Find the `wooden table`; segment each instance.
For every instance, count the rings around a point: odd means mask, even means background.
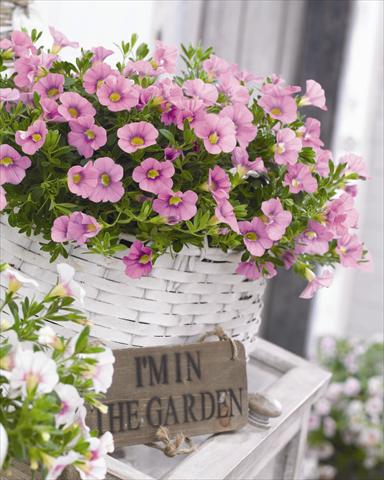
[[[311,406],[324,392],[330,378],[330,373],[309,362],[262,339],[258,339],[254,350],[250,356],[248,367],[248,376],[249,392],[265,392],[282,403],[283,411],[280,417],[271,420],[271,427],[266,431],[249,424],[238,432],[193,438],[194,442],[198,447],[197,451],[187,456],[180,456],[169,458],[159,451],[143,445],[128,447],[116,451],[113,457],[108,457],[108,480],[152,480],[156,479],[169,480],[208,480],[229,479],[290,480],[299,479],[303,455],[305,450],[308,420]]]

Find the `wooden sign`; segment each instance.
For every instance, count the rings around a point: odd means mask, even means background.
[[[245,349],[240,342],[236,342],[237,354],[234,360],[231,342],[226,340],[167,347],[157,347],[115,350],[115,366],[113,382],[104,402],[108,407],[107,415],[94,410],[87,415],[87,423],[90,427],[98,429],[99,433],[109,431],[113,434],[116,447],[155,441],[158,428],[165,425],[172,434],[182,433],[189,436],[235,430],[241,428],[247,423],[248,411]]]

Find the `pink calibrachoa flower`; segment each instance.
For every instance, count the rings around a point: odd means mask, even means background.
[[[326,288],[330,287],[331,283],[332,283],[333,275],[332,271],[327,270],[317,277],[313,272],[309,271],[307,275],[309,282],[303,291],[300,295],[300,298],[304,299],[308,299],[313,297],[316,292],[320,289],[325,287]]]
[[[329,241],[333,239],[333,234],[324,226],[314,220],[310,220],[307,227],[305,231],[297,237],[296,244],[295,253],[303,253],[316,255],[323,255],[328,252],[329,246]]]
[[[55,55],[41,53],[40,55],[31,55],[27,57],[22,57],[15,61],[14,68],[16,75],[14,79],[15,85],[20,88],[32,88],[33,85],[36,79],[46,75],[46,70],[50,69],[56,57]]]
[[[273,74],[271,76],[272,83],[264,83],[261,89],[262,93],[265,94],[275,96],[290,96],[301,91],[301,87],[292,85],[284,85],[284,80],[277,76]]]
[[[101,229],[101,226],[96,220],[93,216],[88,215],[81,212],[74,212],[69,216],[68,229],[67,233],[68,235],[68,239],[76,241],[79,246],[85,243],[91,238],[97,235]]]
[[[121,75],[109,75],[103,82],[96,92],[98,98],[100,103],[108,108],[111,112],[116,112],[125,110],[129,111],[139,103],[140,89],[132,80],[127,79]]]
[[[274,159],[277,164],[282,165],[292,165],[296,163],[298,159],[300,150],[302,149],[302,144],[300,139],[296,137],[296,135],[294,131],[288,128],[283,128],[277,132],[276,137],[276,143],[274,146]]]
[[[125,265],[125,272],[129,277],[134,278],[139,278],[147,275],[151,272],[152,268],[152,249],[146,246],[140,241],[136,240],[133,243],[127,256],[123,256],[123,261]]]
[[[294,99],[288,95],[277,95],[263,94],[258,101],[259,106],[267,113],[273,118],[287,124],[294,122],[297,118],[297,107],[296,103]]]
[[[226,96],[229,101],[233,104],[239,103],[242,104],[247,105],[249,101],[250,97],[249,93],[248,88],[241,84],[235,77],[232,72],[226,72],[220,77],[220,81],[218,84],[218,90]]]
[[[114,52],[101,46],[97,47],[93,47],[91,50],[93,54],[92,61],[93,65],[97,62],[103,62],[107,57],[111,56]]]
[[[267,171],[264,165],[264,163],[261,157],[257,157],[254,161],[249,161],[249,157],[248,152],[244,149],[240,147],[236,147],[232,152],[231,159],[233,165],[241,176],[246,176],[254,174],[258,175],[262,173],[266,173]]]
[[[227,174],[224,169],[217,165],[213,169],[209,169],[208,176],[208,182],[207,186],[209,190],[214,198],[218,203],[223,199],[228,199],[231,187],[231,183],[229,178]]]
[[[66,296],[74,298],[77,302],[84,303],[84,299],[86,293],[82,286],[76,281],[74,280],[75,270],[72,266],[64,263],[59,263],[56,267],[58,274],[58,282],[53,288],[49,294],[52,297],[57,296],[61,297]]]
[[[188,189],[186,192],[175,192],[171,191],[158,193],[158,198],[153,201],[153,210],[161,216],[167,219],[167,224],[174,224],[191,219],[196,214],[197,210],[196,204],[198,197],[196,193]]]
[[[222,152],[228,153],[234,149],[236,145],[235,126],[231,119],[227,117],[221,117],[215,114],[207,114],[202,118],[195,122],[194,129],[196,136],[203,139],[206,150],[212,154],[218,154]]]
[[[114,203],[120,200],[124,194],[124,189],[121,180],[123,177],[124,171],[122,166],[115,163],[110,157],[101,157],[94,162],[93,167],[97,172],[98,178],[97,186],[93,190],[89,196],[89,199],[94,202],[105,202],[109,201]]]
[[[55,219],[51,229],[51,239],[55,242],[62,243],[68,241],[69,241],[68,234],[68,232],[69,216],[65,215],[61,215],[63,216],[60,216]]]
[[[138,166],[133,170],[132,175],[133,180],[138,183],[141,190],[157,194],[166,191],[168,192],[173,186],[172,176],[174,175],[175,171],[174,167],[171,161],[167,160],[163,162],[160,162],[154,158],[147,158]]]
[[[342,236],[346,234],[350,228],[356,228],[358,220],[358,213],[354,206],[354,200],[352,196],[347,193],[344,193],[338,198],[331,201],[327,206],[325,212],[325,219],[327,227],[337,236]]]
[[[330,150],[326,150],[320,148],[316,149],[315,148],[316,158],[316,170],[322,177],[326,177],[328,176],[330,171],[329,168],[329,161],[330,161],[332,157],[332,153]]]
[[[0,185],[7,183],[15,184],[19,184],[23,180],[25,176],[25,170],[31,166],[31,161],[28,157],[20,155],[14,148],[7,144],[2,144],[4,145],[0,145]]]
[[[192,129],[197,121],[205,116],[204,103],[199,99],[190,99],[186,97],[181,98],[183,99],[177,99],[175,102],[176,111],[175,112],[175,121],[179,129],[184,129],[184,121],[187,119]]]
[[[235,125],[236,131],[236,138],[238,142],[241,147],[246,148],[251,141],[256,137],[257,133],[257,127],[253,123],[253,115],[251,111],[244,105],[240,103],[235,103],[234,105],[225,107],[221,111],[219,115],[223,117],[227,117],[231,119]]]
[[[203,70],[207,73],[209,81],[215,80],[221,77],[222,75],[230,70],[230,66],[227,61],[215,55],[211,55],[207,60],[203,61]]]
[[[266,231],[270,239],[274,241],[277,241],[281,239],[292,220],[292,216],[291,212],[284,210],[282,206],[281,202],[279,198],[273,198],[269,200],[262,202],[261,209],[266,218]]]
[[[349,235],[347,234],[339,238],[337,242],[336,251],[340,258],[340,262],[344,267],[357,268],[360,266],[359,262],[361,262],[363,255],[363,246],[356,235]]]
[[[306,92],[302,97],[299,102],[299,106],[307,106],[311,105],[319,108],[323,110],[327,110],[326,103],[325,94],[320,84],[313,80],[306,80]]]
[[[266,262],[260,265],[256,265],[254,261],[248,261],[246,262],[240,262],[236,270],[236,273],[243,275],[249,280],[257,280],[261,278],[265,278],[270,279],[276,276],[277,272],[272,262]]]
[[[176,64],[178,51],[176,47],[167,45],[161,41],[157,40],[155,46],[156,47],[153,58],[152,65],[155,69],[162,73],[167,73],[171,74],[176,72]]]
[[[43,112],[43,117],[45,121],[57,122],[61,123],[67,121],[59,114],[58,109],[58,104],[56,101],[49,98],[43,98],[40,100],[40,104],[42,108]]]
[[[96,111],[90,102],[83,97],[77,93],[73,92],[66,92],[61,94],[59,98],[61,103],[58,108],[58,112],[68,121],[73,120],[78,120],[84,117],[95,117]]]
[[[99,173],[94,167],[92,161],[89,161],[85,166],[77,165],[72,167],[68,170],[67,179],[68,187],[71,192],[84,198],[88,198],[93,191],[97,186]]]
[[[156,144],[156,140],[159,134],[156,128],[150,123],[143,121],[139,122],[133,122],[125,125],[117,130],[117,135],[119,139],[118,144],[121,149],[127,153],[132,153],[140,149]]]
[[[247,221],[243,221],[239,222],[239,227],[240,231],[243,236],[243,241],[248,251],[254,256],[260,257],[264,254],[266,249],[272,247],[273,241],[269,237],[267,233],[265,224],[257,217],[254,217],[251,222]]]
[[[128,77],[135,75],[137,75],[140,77],[154,77],[158,76],[161,72],[156,70],[151,62],[143,60],[136,61],[128,61],[123,71],[123,74]]]
[[[0,88],[0,107],[3,102],[16,102],[20,97],[20,92],[18,89],[14,88]]]
[[[284,268],[287,270],[291,269],[294,264],[296,263],[297,257],[294,251],[288,250],[282,256],[282,260],[284,264]]]
[[[307,165],[300,164],[288,165],[288,171],[285,176],[283,184],[289,187],[289,191],[292,193],[299,193],[300,191],[304,191],[308,193],[314,193],[317,189],[317,180],[312,176],[311,171]]]
[[[221,198],[217,203],[215,210],[215,216],[219,223],[223,223],[227,225],[235,232],[239,234],[240,232],[239,226],[236,218],[232,204],[225,198]]]
[[[109,76],[114,75],[120,76],[118,72],[113,70],[108,64],[102,63],[96,63],[90,68],[85,72],[83,79],[83,86],[86,92],[93,95]]]
[[[62,93],[63,93],[64,89],[64,76],[61,74],[52,73],[48,73],[48,75],[44,76],[34,85],[33,90],[40,94],[40,98],[49,98],[53,100],[57,100]]]
[[[322,147],[324,144],[320,138],[320,132],[321,126],[320,122],[316,119],[308,117],[305,122],[304,126],[299,128],[296,133],[300,139],[301,137],[303,147],[307,147],[318,148]]]
[[[79,43],[68,40],[66,36],[62,33],[56,30],[56,29],[50,25],[49,30],[53,38],[53,44],[51,48],[51,53],[55,54],[59,53],[61,49],[67,46],[74,47],[72,48],[77,48],[79,47]]]
[[[215,104],[217,100],[218,96],[218,92],[216,87],[212,84],[206,83],[199,79],[185,81],[183,86],[185,92],[188,96],[202,100],[205,106],[210,106]]]
[[[360,179],[365,180],[369,178],[366,167],[363,157],[351,153],[342,156],[339,160],[339,164],[347,164],[344,171],[344,175],[353,173],[358,175]]]
[[[3,211],[5,208],[7,204],[6,193],[3,187],[1,185],[0,187],[0,211]]]
[[[106,131],[103,127],[95,125],[93,116],[88,116],[86,117],[81,117],[75,121],[70,121],[69,124],[71,130],[68,134],[68,144],[75,147],[80,155],[84,156],[86,158],[90,158],[94,152],[106,144],[107,140],[107,135]]]
[[[14,54],[15,57],[21,57],[26,56],[31,53],[35,54],[36,50],[30,37],[27,33],[20,31],[12,31],[11,39],[4,39],[0,41],[0,48],[6,50],[11,50]]]
[[[183,152],[179,149],[177,149],[170,147],[166,147],[164,150],[164,156],[165,160],[175,161],[182,153]]]
[[[31,155],[35,154],[44,144],[48,131],[45,123],[42,119],[38,119],[28,127],[29,128],[25,131],[18,130],[15,135],[15,140],[18,145],[20,145],[24,153]]]

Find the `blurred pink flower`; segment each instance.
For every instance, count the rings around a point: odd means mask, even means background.
[[[171,45],[166,45],[163,41],[157,40],[155,44],[155,50],[152,63],[155,69],[162,73],[167,73],[171,74],[176,72],[176,63],[177,59],[178,51],[176,47]]]
[[[2,102],[14,102],[20,99],[20,93],[18,89],[14,88],[0,88],[0,107]]]
[[[173,148],[171,147],[166,147],[164,150],[164,156],[165,160],[168,160],[173,162],[182,154],[182,150]]]
[[[96,111],[90,102],[83,97],[77,93],[73,92],[65,92],[60,95],[59,99],[61,103],[58,108],[58,112],[68,121],[73,120],[78,120],[84,117],[95,117]]]
[[[26,32],[14,30],[11,35],[11,39],[4,39],[0,41],[0,48],[6,50],[11,50],[14,54],[15,57],[21,57],[26,56],[31,53],[36,53],[36,50],[30,37]]]
[[[158,131],[152,124],[144,121],[139,122],[133,122],[125,125],[117,130],[117,135],[119,139],[118,144],[122,150],[128,153],[132,153],[140,149],[156,144],[156,140],[158,136]]]
[[[353,397],[359,394],[361,387],[360,382],[354,377],[349,377],[344,383],[343,392],[346,396],[351,397]]]
[[[267,171],[264,165],[264,163],[261,157],[256,158],[254,161],[249,161],[249,156],[247,150],[240,147],[235,147],[232,153],[231,158],[232,164],[237,170],[241,176],[247,175],[249,173],[254,172],[258,174],[263,173]]]
[[[305,122],[304,126],[300,127],[296,133],[300,139],[301,137],[303,147],[307,147],[318,148],[322,147],[324,144],[320,138],[320,132],[321,126],[320,122],[316,119],[308,117]]]
[[[227,61],[215,55],[211,55],[208,59],[203,61],[203,70],[207,73],[209,81],[215,80],[221,77],[224,73],[229,72],[230,66]]]
[[[328,228],[315,221],[310,220],[307,227],[305,231],[297,237],[296,241],[296,245],[295,252],[302,254],[304,253],[314,255],[323,255],[328,251],[329,247],[329,243],[333,238],[332,232],[329,231]]]
[[[16,74],[14,81],[16,86],[20,88],[32,88],[36,78],[41,77],[46,75],[46,70],[50,69],[56,57],[55,55],[41,53],[40,55],[31,55],[27,57],[22,57],[16,60],[14,64],[14,70]]]
[[[276,143],[274,146],[274,159],[277,164],[282,165],[291,165],[296,164],[299,156],[299,153],[302,148],[301,140],[297,138],[295,132],[288,128],[283,128],[277,132],[276,137]]]
[[[332,158],[332,152],[329,150],[324,150],[320,148],[315,148],[316,158],[316,169],[317,173],[323,177],[327,177],[328,176],[330,171],[329,168],[329,162]]]
[[[311,105],[319,108],[323,110],[327,110],[326,103],[325,94],[323,89],[320,84],[313,80],[306,80],[306,92],[302,97],[299,102],[299,106],[307,106]]]
[[[136,240],[133,243],[127,256],[123,256],[123,261],[125,265],[125,272],[129,277],[134,278],[139,278],[147,275],[151,272],[152,268],[152,249],[146,246],[140,241]]]
[[[350,228],[356,228],[358,220],[358,213],[354,206],[354,200],[352,196],[345,192],[344,194],[328,203],[325,210],[325,218],[327,227],[335,234],[333,235],[342,236],[347,234]]]
[[[359,261],[361,261],[363,256],[363,246],[356,235],[350,235],[346,234],[338,239],[336,249],[335,249],[340,258],[340,262],[344,267],[357,268],[359,267]]]
[[[101,46],[97,47],[93,47],[91,50],[93,54],[92,61],[93,65],[97,62],[103,62],[107,57],[111,56],[114,52]]]
[[[233,207],[227,198],[221,198],[217,203],[215,210],[215,216],[219,222],[219,223],[223,223],[229,226],[235,233],[240,233],[238,223],[234,211]]]
[[[78,48],[79,47],[79,43],[68,40],[66,36],[62,33],[55,29],[55,28],[51,26],[50,25],[49,30],[53,38],[53,44],[51,48],[51,53],[55,54],[59,53],[61,49],[67,46],[69,46],[74,48]]]
[[[31,166],[31,160],[25,156],[21,156],[14,148],[7,144],[2,144],[4,145],[0,145],[0,186],[6,183],[15,184],[19,184],[24,178],[26,174],[25,171],[27,169]],[[3,198],[1,203],[5,206],[4,204],[5,198],[5,193],[2,194]]]
[[[273,198],[269,200],[262,202],[261,209],[266,218],[265,225],[266,223],[266,231],[270,239],[274,241],[277,241],[281,239],[292,220],[292,216],[291,212],[284,210],[282,206],[281,202],[279,198]]]
[[[217,100],[218,96],[218,92],[216,87],[212,84],[203,82],[201,79],[194,79],[192,80],[186,80],[183,85],[185,93],[190,97],[198,99],[202,101],[205,106],[209,106],[214,105]]]
[[[266,262],[260,265],[256,265],[254,261],[249,261],[245,262],[240,262],[236,270],[236,273],[243,275],[249,280],[256,280],[261,278],[265,278],[269,279],[274,277],[277,273],[274,265],[270,262]]]
[[[320,275],[316,277],[309,281],[307,285],[303,291],[300,295],[300,298],[304,299],[308,299],[313,297],[316,292],[321,288],[327,288],[331,285],[333,277],[333,273],[327,270]]]
[[[306,165],[300,164],[297,164],[288,166],[288,171],[285,176],[283,184],[289,187],[289,191],[292,193],[299,193],[300,191],[304,191],[308,193],[312,193],[316,191],[318,186],[317,181],[311,174],[310,168]]]
[[[168,192],[173,186],[172,176],[174,175],[175,171],[174,167],[171,161],[167,160],[163,162],[160,162],[154,158],[147,158],[138,166],[133,170],[132,177],[134,181],[138,183],[141,190],[157,194],[163,192]]]
[[[219,203],[221,199],[228,198],[231,187],[231,183],[226,171],[217,165],[213,169],[209,169],[208,176],[208,189],[217,202]]]
[[[90,158],[94,152],[106,144],[107,140],[107,135],[106,130],[102,127],[95,125],[93,116],[87,116],[85,117],[81,117],[75,121],[70,121],[69,124],[71,130],[68,134],[68,144],[75,147],[80,155],[84,156],[86,158]]]
[[[48,131],[45,123],[42,119],[38,119],[28,127],[29,128],[25,131],[18,130],[15,135],[15,140],[18,145],[20,145],[24,153],[31,155],[35,154],[44,144]]]
[[[229,71],[224,73],[220,77],[220,81],[218,84],[218,90],[222,93],[229,99],[232,104],[240,103],[245,105],[248,104],[250,97],[249,93],[248,88],[241,84],[232,73]]]
[[[369,179],[365,163],[362,157],[358,155],[352,154],[354,153],[350,153],[340,157],[339,162],[340,164],[345,163],[346,165],[344,172],[344,176],[348,174],[353,173],[358,175],[360,179],[365,180]]]
[[[97,173],[97,186],[90,192],[89,199],[94,202],[105,202],[109,201],[114,203],[120,200],[124,194],[124,189],[121,180],[123,177],[124,172],[122,166],[116,163],[110,157],[102,157],[94,161],[93,167]]]
[[[253,114],[245,105],[238,103],[231,106],[224,107],[219,114],[221,116],[230,118],[233,122],[235,126],[236,136],[237,141],[241,147],[246,148],[251,141],[256,137],[257,133],[257,127],[253,123]]]

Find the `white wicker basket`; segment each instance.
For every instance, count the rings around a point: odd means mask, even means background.
[[[226,254],[217,249],[184,248],[179,254],[165,254],[158,259],[150,275],[136,280],[126,277],[121,259],[125,252],[111,259],[92,254],[85,254],[86,248],[76,247],[71,250],[70,257],[65,261],[76,269],[76,280],[83,284],[86,291],[85,307],[94,325],[93,335],[109,343],[130,346],[154,346],[195,341],[204,333],[219,325],[231,336],[244,342],[248,351],[258,332],[261,320],[262,302],[266,284],[264,280],[250,282],[234,272],[241,256],[237,253]],[[55,263],[62,262],[63,258],[50,265],[48,255],[40,250],[39,239],[25,236],[8,226],[4,217],[1,224],[1,259],[27,275],[38,280],[40,292],[46,293],[57,281]],[[80,330],[78,325],[72,323],[69,328],[74,331]]]

